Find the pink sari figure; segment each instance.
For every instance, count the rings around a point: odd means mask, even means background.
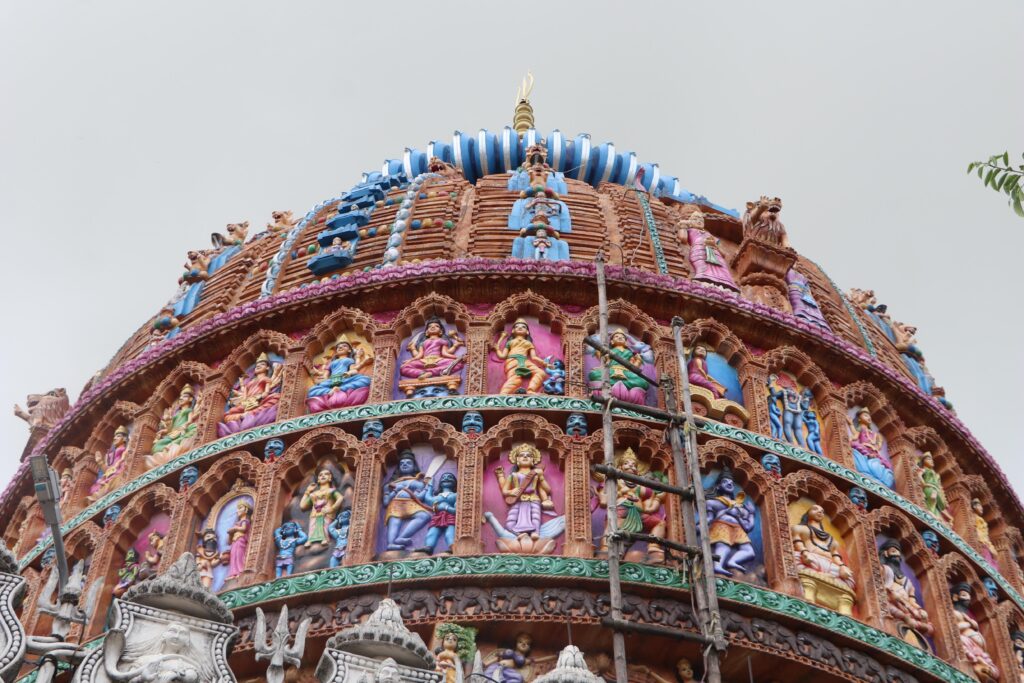
[[[412,340],[408,347],[412,357],[401,364],[400,375],[407,378],[422,379],[452,375],[460,371],[465,362],[464,357],[455,353],[462,344],[456,335],[447,332],[440,318],[432,317],[427,322],[423,333]]]
[[[694,349],[687,366],[688,379],[691,385],[702,387],[710,391],[715,399],[719,399],[724,397],[726,392],[726,387],[712,378],[707,369],[707,348],[702,345],[697,345]]]
[[[227,403],[227,408],[222,422],[218,424],[218,435],[222,437],[250,428],[271,423],[276,419],[278,402],[280,397],[282,373],[271,362],[266,353],[262,353],[257,359],[250,373],[237,381],[230,393]]]
[[[735,283],[718,247],[718,239],[705,230],[697,228],[690,228],[686,231],[690,248],[689,259],[694,271],[693,280],[705,282],[716,285],[738,292],[739,288]]]
[[[96,460],[99,466],[97,478],[90,488],[89,493],[89,499],[95,499],[104,493],[120,474],[125,464],[125,456],[129,432],[123,424],[116,429],[111,445],[104,454],[96,453]]]
[[[227,578],[230,579],[239,576],[245,568],[251,522],[252,507],[248,502],[242,501],[237,504],[237,520],[234,525],[227,530],[229,545],[229,557]]]

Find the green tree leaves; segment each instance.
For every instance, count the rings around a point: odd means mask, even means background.
[[[976,172],[978,178],[983,180],[984,185],[1007,195],[1009,204],[1018,216],[1024,218],[1024,189],[1020,183],[1024,177],[1024,163],[1015,167],[1011,166],[1008,151],[1002,154],[992,156],[986,161],[979,161],[971,162],[968,166],[967,173]]]

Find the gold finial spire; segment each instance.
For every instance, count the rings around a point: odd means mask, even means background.
[[[515,109],[513,121],[513,127],[521,138],[527,130],[534,127],[534,122],[533,109],[529,101],[529,97],[532,91],[534,84],[534,78],[529,70],[526,75],[522,80],[521,84],[517,92]]]

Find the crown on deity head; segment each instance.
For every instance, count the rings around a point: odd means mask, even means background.
[[[128,429],[125,425],[121,425],[115,430],[114,435],[115,437],[120,435],[121,436],[127,437],[129,433]]]
[[[523,442],[512,447],[508,456],[509,460],[514,464],[516,455],[524,451],[530,454],[534,465],[536,465],[540,463],[542,457],[538,448],[534,445],[529,443]]]
[[[630,446],[625,451],[615,458],[616,465],[619,469],[628,462],[633,464],[639,467],[641,463],[636,454]]]
[[[262,362],[270,364],[270,358],[266,352],[262,352],[257,358],[255,362],[257,363]]]
[[[194,390],[191,384],[186,383],[182,388],[180,394],[181,397],[188,396],[194,396]]]

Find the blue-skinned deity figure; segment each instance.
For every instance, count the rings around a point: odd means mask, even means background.
[[[982,582],[989,597],[998,600],[999,598],[999,591],[996,582],[990,577],[982,577]]]
[[[772,438],[780,440],[783,438],[782,417],[782,404],[784,396],[784,390],[777,385],[778,376],[773,374],[769,376],[767,387],[767,399],[770,425]]]
[[[293,572],[296,548],[307,541],[308,537],[296,521],[287,521],[274,531],[274,537],[277,550],[275,559],[276,577],[288,576]]]
[[[786,440],[801,447],[806,449],[806,441],[804,435],[800,394],[794,389],[787,387],[783,389],[782,419],[783,423],[783,433]]]
[[[120,515],[122,508],[120,505],[113,505],[106,510],[103,516],[103,525],[105,528],[114,524]]]
[[[802,424],[807,428],[806,443],[807,449],[818,454],[822,454],[821,441],[821,429],[817,414],[812,404],[813,398],[813,393],[809,388],[805,388],[801,394],[801,398],[800,405],[802,413]],[[799,427],[798,432],[802,433]]]
[[[274,438],[276,439],[271,439],[265,444],[264,453],[264,461],[271,464],[281,457],[285,449],[285,445],[283,440]]]
[[[193,466],[188,466],[182,470],[179,476],[179,491],[183,492],[187,492],[190,487],[195,484],[199,477],[199,471],[197,467]]]
[[[329,566],[334,568],[340,565],[347,551],[348,540],[352,511],[347,508],[340,511],[338,515],[331,523],[328,527],[328,532],[334,544],[334,546],[331,556]]]
[[[416,389],[414,396],[416,398],[423,398],[446,397],[452,394],[446,385],[428,385]]]
[[[399,454],[398,462],[393,474],[383,488],[383,502],[385,509],[386,550],[391,551],[410,550],[416,533],[422,529],[432,520],[432,510],[422,500],[429,485],[425,482],[414,454],[410,449]]]
[[[726,468],[721,473],[713,490],[706,500],[709,539],[713,554],[718,558],[714,560],[714,570],[717,575],[732,576],[736,573],[746,574],[752,571],[754,562],[757,558],[757,552],[748,534],[754,529],[756,521],[756,508],[743,492],[738,492],[730,469]]]
[[[875,428],[871,419],[870,411],[864,407],[855,412],[855,419],[849,421],[851,439],[852,453],[857,471],[882,483],[886,486],[892,488],[895,481],[892,463],[889,457],[884,440]]]
[[[484,428],[484,420],[482,414],[476,411],[469,411],[464,414],[462,422],[462,431],[467,434],[473,436],[481,434]]]
[[[762,456],[760,461],[764,470],[768,472],[773,478],[777,479],[781,478],[782,474],[781,459],[777,455],[770,453],[766,453]]]
[[[383,422],[379,420],[368,420],[363,424],[362,433],[362,440],[365,441],[379,438],[383,435],[384,427]]]
[[[862,511],[868,511],[869,503],[866,491],[859,487],[853,487],[849,490],[848,495],[849,499]]]
[[[560,359],[555,359],[550,356],[545,359],[547,366],[547,379],[544,380],[542,387],[545,393],[551,395],[564,395],[566,372],[564,362]]]
[[[921,532],[922,539],[926,547],[937,555],[940,551],[940,543],[938,535],[930,529],[927,529]]]
[[[589,429],[586,416],[581,413],[570,413],[567,419],[566,426],[566,434],[573,437],[583,437],[587,436]]]
[[[428,554],[434,553],[439,541],[443,538],[446,545],[446,550],[450,551],[455,538],[455,528],[457,493],[457,478],[453,473],[447,472],[440,476],[436,490],[428,486],[423,491],[421,495],[421,501],[431,508],[432,514],[423,547],[418,550]]]

